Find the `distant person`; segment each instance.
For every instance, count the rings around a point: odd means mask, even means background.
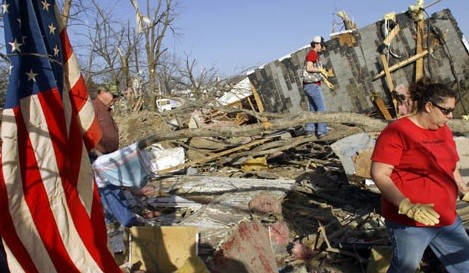
[[[93,102],[96,115],[102,130],[102,136],[101,140],[95,148],[91,151],[91,155],[93,162],[99,155],[108,154],[118,150],[119,146],[119,134],[118,127],[112,116],[112,110],[120,95],[114,86],[109,87],[101,86],[97,90],[97,96]],[[137,222],[136,216],[130,209],[121,187],[110,184],[98,184],[101,200],[104,210],[107,224],[115,220],[117,220],[122,226],[129,227]]]
[[[119,149],[119,134],[118,127],[113,118],[111,113],[114,105],[117,101],[119,97],[116,87],[116,89],[109,90],[109,88],[103,86],[97,87],[97,95],[93,102],[94,107],[96,115],[99,121],[103,134],[101,140],[97,145],[94,150],[99,154],[105,154],[113,152]]]
[[[415,273],[426,248],[430,247],[449,273],[458,272],[469,272],[469,239],[461,220],[456,211],[456,203],[458,196],[463,196],[463,200],[469,201],[469,190],[461,175],[457,165],[459,157],[453,135],[447,123],[453,116],[457,99],[457,93],[444,84],[433,83],[426,77],[409,86],[410,96],[416,104],[416,112],[391,123],[379,135],[372,155],[371,176],[381,193],[381,213],[384,218],[392,246],[392,260],[387,273]]]
[[[314,112],[324,112],[327,110],[325,104],[323,92],[321,88],[321,82],[323,77],[327,77],[327,73],[322,66],[319,55],[318,54],[325,50],[324,38],[320,36],[315,36],[310,44],[312,49],[307,53],[304,66],[308,73],[308,77],[303,77],[303,90],[307,96],[309,104],[309,111]],[[327,123],[307,123],[305,126],[305,135],[311,135],[315,133],[319,140],[328,134],[328,130]]]
[[[123,191],[123,186],[119,186],[111,183],[106,179],[102,177],[102,173],[98,174],[98,170],[102,171],[109,166],[100,165],[102,159],[106,159],[106,155],[113,153],[119,149],[119,136],[118,127],[112,116],[112,110],[114,105],[121,95],[114,86],[106,87],[102,86],[97,88],[97,98],[93,101],[96,115],[99,121],[103,134],[101,140],[96,147],[92,150],[91,155],[93,162],[93,169],[95,172],[95,177],[104,211],[106,223],[109,224],[116,221],[122,226],[127,227],[145,224],[140,222],[135,213],[132,212]],[[153,196],[155,191],[154,187],[149,184],[141,188],[126,187],[133,195],[146,196]],[[132,175],[127,175],[138,170],[131,168],[138,168],[140,165],[128,165],[124,170],[120,169],[119,177],[131,179]],[[114,158],[110,159],[114,162],[117,169],[119,163],[129,158]],[[156,212],[151,211],[146,214],[156,215]],[[124,153],[115,156],[125,156]],[[104,164],[108,164],[106,160],[103,160]],[[127,151],[130,147],[126,147]]]

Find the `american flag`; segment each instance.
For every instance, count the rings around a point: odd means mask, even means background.
[[[102,136],[76,57],[73,52],[55,2],[51,0],[5,0],[2,5],[7,53],[11,63],[9,85],[2,114],[1,135],[2,142],[0,180],[0,232],[5,248],[10,272],[120,272],[119,268],[107,247],[107,239],[104,219],[87,152]]]

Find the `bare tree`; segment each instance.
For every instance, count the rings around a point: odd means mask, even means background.
[[[178,0],[162,0],[154,1],[146,0],[145,9],[145,14],[143,14],[139,8],[138,0],[130,0],[135,9],[138,25],[139,32],[143,34],[145,42],[145,48],[148,71],[149,82],[148,91],[151,103],[151,109],[156,109],[155,101],[158,87],[159,87],[157,74],[158,72],[158,66],[163,55],[167,50],[164,46],[164,40],[168,31],[176,32],[172,25],[177,15]]]
[[[63,18],[63,24],[65,27],[68,23],[68,20],[70,15],[71,5],[72,4],[72,0],[65,0],[63,6],[62,12]]]
[[[220,80],[217,76],[219,71],[213,67],[207,69],[202,67],[198,70],[197,62],[195,59],[191,59],[189,55],[185,53],[185,57],[183,61],[183,65],[178,71],[180,75],[179,81],[180,85],[185,86],[186,89],[191,89],[196,101],[203,100],[214,95],[214,92],[218,91]]]

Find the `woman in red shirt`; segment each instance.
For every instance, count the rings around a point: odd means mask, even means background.
[[[397,120],[387,126],[378,137],[372,157],[371,176],[381,193],[381,214],[386,220],[386,225],[393,248],[393,258],[387,273],[395,273],[415,272],[428,245],[449,272],[469,272],[469,238],[456,211],[456,203],[458,196],[468,193],[468,189],[457,167],[459,159],[452,133],[446,123],[452,117],[457,97],[456,92],[443,84],[434,83],[425,78],[409,86],[412,98],[417,106],[416,113]]]

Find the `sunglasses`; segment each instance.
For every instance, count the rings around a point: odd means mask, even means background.
[[[445,108],[440,106],[435,103],[432,102],[432,105],[436,106],[443,114],[447,116],[448,115],[454,112],[455,110],[455,108]]]

